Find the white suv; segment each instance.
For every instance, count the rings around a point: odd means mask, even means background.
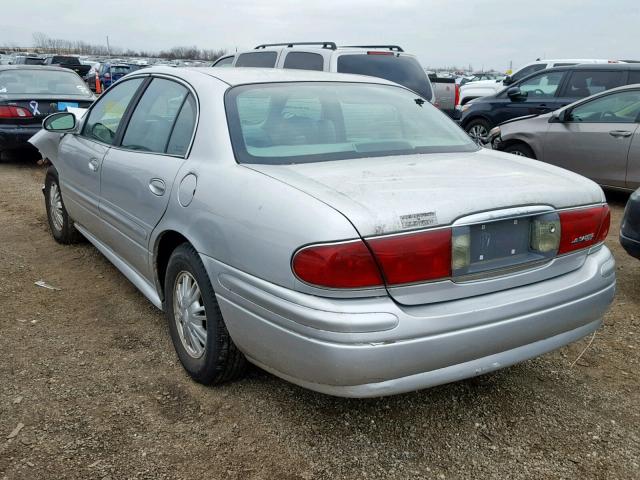
[[[334,42],[305,42],[303,43],[284,43],[259,45],[253,50],[222,57],[214,63],[212,67],[253,67],[298,69],[358,74],[382,78],[402,85],[414,91],[430,102],[433,102],[433,90],[427,74],[414,55],[406,53],[400,46],[392,45],[337,46]]]

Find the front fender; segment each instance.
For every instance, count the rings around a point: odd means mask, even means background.
[[[31,144],[39,151],[43,158],[48,159],[51,163],[55,164],[58,158],[59,144],[64,134],[60,133],[50,132],[42,129],[31,137],[28,141]]]

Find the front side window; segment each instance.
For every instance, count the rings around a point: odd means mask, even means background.
[[[324,67],[324,57],[319,54],[303,52],[289,52],[285,58],[283,67],[289,69],[299,69],[306,70],[323,71]]]
[[[258,52],[244,53],[239,55],[235,65],[237,67],[245,67],[268,68],[274,68],[276,63],[277,53],[273,51],[266,52]]]
[[[384,52],[380,54],[344,54],[338,57],[337,71],[341,73],[347,73],[372,76],[385,79],[402,85],[430,100],[433,96],[430,83],[425,71],[414,57],[406,56],[401,56]]]
[[[547,98],[554,97],[556,93],[564,74],[562,71],[557,71],[537,75],[521,82],[518,86],[521,92],[528,98]]]
[[[89,138],[111,145],[115,138],[118,128],[126,110],[131,100],[142,83],[143,78],[138,78],[119,83],[103,95],[99,99],[91,110],[83,128],[82,135]]]
[[[571,73],[564,95],[568,97],[583,98],[623,85],[624,81],[624,72],[620,71],[582,71],[578,70]]]
[[[637,122],[640,114],[640,90],[632,90],[611,94],[585,103],[574,108],[571,112],[570,121],[586,123],[633,123]]]
[[[132,115],[122,140],[121,147],[146,152],[165,153],[173,126],[188,92],[186,88],[180,84],[166,79],[154,78],[145,91],[141,98]]]
[[[241,163],[276,164],[304,163],[380,156],[474,151],[478,148],[461,129],[434,107],[416,94],[402,88],[384,85],[328,82],[309,82],[248,85],[234,87],[228,91],[225,101],[231,137],[237,160]]]

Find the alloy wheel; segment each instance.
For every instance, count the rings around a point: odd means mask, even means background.
[[[177,275],[174,287],[173,303],[174,317],[178,333],[183,346],[188,354],[195,359],[202,357],[205,351],[207,339],[207,318],[201,292],[198,284],[192,274],[186,271],[182,271]]]

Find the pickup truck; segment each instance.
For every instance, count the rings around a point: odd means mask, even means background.
[[[433,104],[449,116],[453,118],[456,112],[456,106],[459,102],[459,98],[460,86],[456,79],[451,77],[439,77],[431,72],[428,76],[433,88],[434,96]]]
[[[76,72],[80,77],[84,77],[89,71],[91,67],[90,65],[85,65],[81,63],[78,57],[72,56],[52,55],[44,58],[42,64],[50,66],[58,66],[64,68],[70,69]]]

